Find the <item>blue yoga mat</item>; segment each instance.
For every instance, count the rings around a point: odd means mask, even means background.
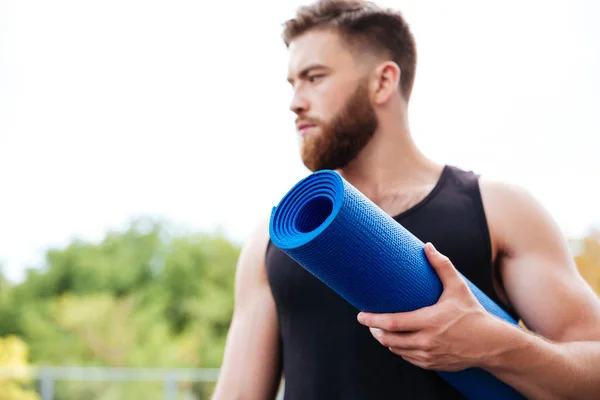
[[[408,312],[436,303],[442,292],[441,281],[429,263],[423,250],[424,244],[333,170],[322,170],[303,178],[286,194],[272,211],[269,230],[271,242],[360,311],[379,313]],[[472,368],[456,372],[439,372],[437,373],[469,399],[497,400],[502,399],[524,399],[518,392],[482,369]],[[519,324],[463,275],[473,294],[488,312],[515,325]]]

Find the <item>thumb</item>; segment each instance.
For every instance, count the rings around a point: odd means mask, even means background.
[[[432,243],[427,242],[424,249],[428,260],[438,275],[444,287],[447,287],[457,283],[461,283],[461,279],[459,274],[452,263],[449,258],[438,251],[435,248]]]

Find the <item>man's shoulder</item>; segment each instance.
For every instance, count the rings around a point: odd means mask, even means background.
[[[443,173],[447,178],[451,178],[457,183],[463,186],[471,187],[476,186],[489,201],[496,202],[509,202],[509,203],[535,200],[530,192],[524,187],[514,183],[491,178],[481,171],[463,166],[449,163],[451,164],[444,164]]]
[[[269,229],[270,221],[270,214],[265,213],[257,218],[254,224],[254,226],[244,246],[255,251],[260,252],[266,250],[267,246],[270,241]]]
[[[515,211],[515,207],[537,207],[541,204],[528,189],[515,183],[482,177],[479,177],[479,187],[485,202],[502,212]]]
[[[241,251],[238,263],[238,269],[263,269],[265,262],[267,248],[270,241],[269,229],[270,215],[265,214],[258,217],[250,233],[242,245]]]
[[[534,196],[532,192],[525,187],[514,183],[482,177],[478,180],[483,204],[491,236],[496,248],[506,250],[514,240],[518,240],[525,233],[538,226],[554,223],[552,217],[544,207],[541,201]]]

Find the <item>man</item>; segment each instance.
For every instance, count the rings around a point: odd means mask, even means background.
[[[424,251],[444,284],[444,291],[437,304],[409,313],[378,315],[360,313],[274,246],[268,238],[268,218],[259,224],[241,253],[236,279],[236,304],[215,399],[273,399],[282,376],[285,380],[285,399],[455,399],[464,398],[435,372],[477,367],[484,369],[531,399],[600,399],[600,304],[595,294],[579,275],[560,231],[546,211],[525,191],[514,186],[486,180],[452,166],[438,164],[422,154],[411,139],[407,111],[415,73],[416,55],[414,39],[400,14],[360,1],[323,1],[300,9],[297,16],[285,24],[284,40],[290,51],[289,80],[294,92],[291,105],[302,140],[301,159],[311,171],[332,168],[428,245]],[[518,320],[522,318],[528,329],[520,329],[488,314],[472,296],[457,269]]]

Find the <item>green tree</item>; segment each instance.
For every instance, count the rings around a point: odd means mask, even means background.
[[[64,248],[48,250],[43,267],[28,271],[25,282],[12,287],[0,276],[0,333],[17,333],[29,343],[32,362],[36,364],[159,367],[220,367],[227,333],[233,309],[233,286],[235,269],[240,247],[221,233],[181,233],[164,223],[151,220],[136,220],[123,232],[110,232],[98,243],[75,240]],[[92,390],[94,398],[147,398],[155,388],[143,394],[138,387],[134,393],[110,395],[112,389],[88,386],[84,388],[60,384],[56,389],[65,399],[90,397]]]

